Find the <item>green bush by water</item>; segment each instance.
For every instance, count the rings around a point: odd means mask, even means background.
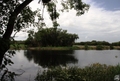
[[[104,64],[103,64],[95,63],[97,64],[93,64],[84,68],[73,67],[69,67],[68,69],[68,67],[64,67],[64,68],[59,66],[59,67],[50,68],[47,70],[46,70],[41,74],[40,75],[39,71],[35,79],[37,81],[114,81],[114,76],[118,74],[120,74],[120,65],[114,66],[108,66]]]
[[[96,50],[103,50],[103,45],[97,45],[96,48]]]
[[[84,49],[87,50],[89,49],[88,45],[86,44],[85,43]]]

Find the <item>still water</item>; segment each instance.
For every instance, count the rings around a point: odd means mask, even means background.
[[[94,63],[98,63],[110,65],[115,65],[119,64],[120,60],[120,51],[118,50],[104,50],[100,51],[94,50],[86,50],[88,51],[82,50],[65,51],[43,51],[23,50],[19,50],[21,51],[16,51],[16,56],[15,54],[13,58],[12,59],[12,60],[14,63],[15,64],[10,67],[9,66],[9,70],[14,71],[19,74],[20,73],[24,73],[21,76],[17,77],[16,76],[16,81],[34,81],[34,79],[37,74],[37,72],[38,70],[42,72],[42,70],[48,68],[46,67],[55,66],[53,67],[61,65],[64,66],[77,66],[82,68],[89,65]]]

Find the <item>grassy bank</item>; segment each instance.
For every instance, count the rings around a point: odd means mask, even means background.
[[[93,46],[87,45],[74,45],[74,47],[76,47],[80,50],[111,50],[109,49],[114,50],[120,50],[120,46],[111,46],[113,47],[102,45]]]
[[[20,49],[25,50],[27,49],[32,50],[78,50],[80,48],[76,46],[66,47],[29,47],[23,44],[18,44],[20,45],[16,44],[15,45],[11,45],[10,48],[11,49],[13,49],[22,50]]]
[[[27,49],[27,46],[23,44],[13,44],[15,45],[10,45],[10,49],[19,50],[23,50]]]
[[[120,46],[113,46],[112,48],[109,46],[100,45],[96,46],[80,45],[74,45],[70,47],[29,47],[23,44],[18,44],[20,45],[16,44],[15,45],[11,45],[10,48],[11,49],[15,49],[19,50],[20,49],[24,50],[28,49],[33,50],[110,50],[108,49],[120,50]]]
[[[114,76],[120,74],[120,65],[114,66],[108,66],[104,64],[103,64],[95,63],[97,64],[93,64],[84,68],[72,67],[63,67],[65,68],[61,67],[49,68],[46,72],[46,69],[41,75],[41,71],[40,73],[39,71],[36,77],[36,81],[114,81]]]
[[[33,50],[78,50],[79,48],[75,46],[71,47],[28,47],[28,49]]]

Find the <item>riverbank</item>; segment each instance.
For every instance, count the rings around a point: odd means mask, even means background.
[[[27,49],[34,50],[108,50],[112,49],[116,50],[120,50],[120,46],[111,46],[113,47],[101,45],[96,46],[82,45],[74,45],[70,47],[29,47],[25,45],[21,44],[19,45],[12,45],[11,44],[10,49],[15,49],[20,50],[18,49],[27,50]]]
[[[71,46],[73,47],[29,47],[26,49],[35,50],[79,50],[79,48],[75,46]]]
[[[120,50],[120,46],[114,46],[110,47],[112,46],[100,45],[95,46],[87,45],[73,45],[76,47],[81,50]]]

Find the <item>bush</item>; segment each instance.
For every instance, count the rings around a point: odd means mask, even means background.
[[[120,65],[114,66],[108,66],[104,64],[95,63],[97,64],[93,64],[84,68],[72,67],[66,68],[68,67],[62,68],[64,67],[59,67],[51,68],[46,71],[46,70],[41,74],[39,74],[39,71],[35,79],[37,81],[113,81],[115,75],[120,74]]]
[[[89,48],[87,44],[86,43],[84,47],[86,51],[87,50],[89,49]]]
[[[113,45],[111,43],[110,48],[110,50],[114,49]]]
[[[101,45],[97,45],[96,48],[96,50],[103,50],[103,46]]]

